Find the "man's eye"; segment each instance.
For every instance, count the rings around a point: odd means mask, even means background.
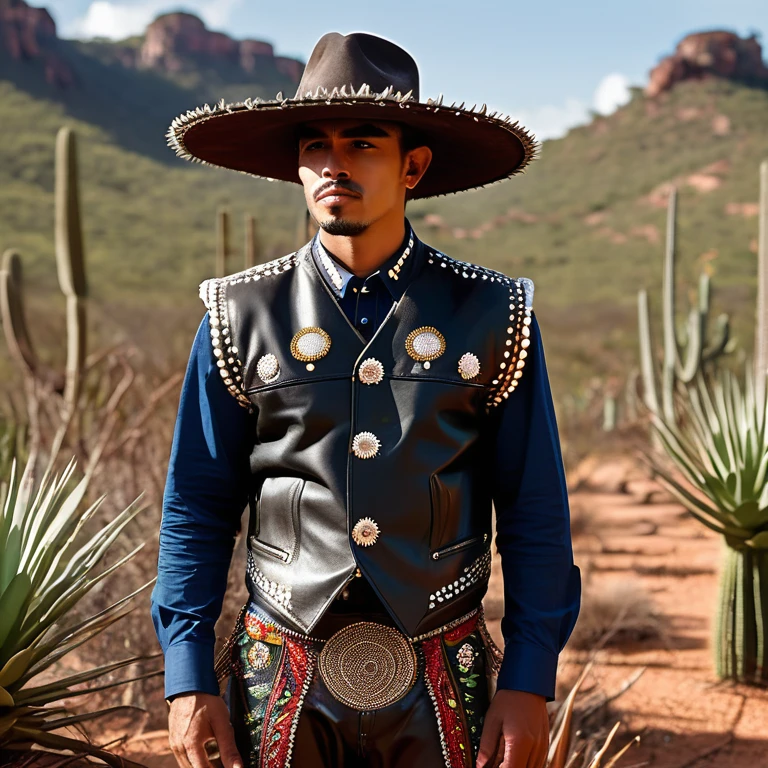
[[[322,142],[318,141],[314,141],[307,144],[304,149],[307,151],[314,149],[316,149],[322,147]]]
[[[366,141],[362,140],[357,140],[353,142],[353,145],[358,148],[368,148],[373,146],[373,145]]]

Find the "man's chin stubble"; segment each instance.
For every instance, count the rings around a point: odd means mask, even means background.
[[[355,236],[361,234],[370,226],[370,222],[362,221],[356,221],[340,218],[331,218],[318,222],[319,226],[330,235],[343,236]]]

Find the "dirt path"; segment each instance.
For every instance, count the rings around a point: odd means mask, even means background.
[[[589,529],[598,534],[575,539],[576,559],[583,571],[590,571],[595,584],[637,579],[649,590],[667,625],[667,639],[634,643],[633,647],[605,649],[599,653],[594,676],[605,691],[617,691],[632,672],[646,666],[642,676],[612,707],[625,726],[627,736],[641,734],[641,744],[631,749],[619,765],[625,767],[643,764],[657,768],[768,768],[768,690],[719,682],[715,676],[710,645],[711,622],[715,612],[721,539],[689,516],[680,505],[672,503],[639,504],[636,496],[617,493],[572,493],[572,506],[591,510]],[[563,655],[563,678],[575,673],[576,660],[585,656],[568,650]]]

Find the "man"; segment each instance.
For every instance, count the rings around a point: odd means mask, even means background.
[[[206,743],[216,741],[225,768],[324,768],[328,766],[541,768],[549,745],[546,702],[553,699],[557,660],[579,614],[580,574],[573,562],[564,472],[540,333],[532,308],[533,282],[453,259],[419,240],[404,213],[406,200],[468,189],[521,172],[536,149],[525,129],[485,112],[418,101],[418,68],[409,53],[375,35],[329,33],[314,48],[295,98],[204,107],[173,121],[168,141],[181,156],[259,176],[301,183],[319,234],[297,252],[231,276],[204,282],[200,293],[208,309],[194,342],[180,403],[164,501],[158,580],[153,596],[153,618],[165,655],[170,740],[180,766],[207,767]],[[235,535],[244,506],[249,505],[247,580],[250,599],[215,669],[213,625],[220,612]],[[503,661],[485,626],[481,603],[490,576],[493,501],[504,582]],[[216,672],[227,682],[226,701],[220,697]]]

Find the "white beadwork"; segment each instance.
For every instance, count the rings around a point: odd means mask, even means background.
[[[504,284],[509,292],[509,324],[506,328],[507,337],[504,343],[503,359],[499,366],[499,371],[491,382],[486,400],[486,408],[496,406],[503,402],[517,386],[519,380],[522,376],[527,352],[523,353],[530,344],[530,328],[534,287],[533,281],[527,277],[512,278],[502,273],[485,267],[454,259],[439,251],[429,251],[428,263],[451,269],[463,278],[478,278]]]
[[[321,334],[314,332],[305,333],[300,339],[297,340],[297,346],[301,353],[309,357],[315,356],[322,352],[325,346],[325,339]]]
[[[291,341],[290,346],[291,352],[295,358],[305,362],[309,362],[320,359],[328,353],[331,345],[331,337],[323,329],[316,326],[310,326],[303,328],[294,335]],[[313,370],[315,365],[307,365],[308,370]]]
[[[260,358],[257,365],[257,373],[262,380],[266,383],[272,382],[279,377],[279,363],[275,355],[269,352]]]
[[[471,379],[478,375],[480,371],[480,362],[477,356],[473,353],[468,352],[463,354],[459,360],[458,367],[459,372],[464,379]]]
[[[332,281],[337,290],[341,291],[344,283],[343,278],[318,237],[317,242],[319,255],[322,263],[331,278]]]
[[[433,326],[422,326],[411,331],[406,338],[405,342],[406,350],[411,357],[419,361],[430,361],[435,359],[441,355],[445,350],[445,340],[442,334]],[[426,365],[423,367],[427,368],[430,366]]]
[[[382,363],[375,358],[368,358],[359,365],[359,377],[362,383],[370,385],[378,383],[382,381],[384,374],[384,368]]]
[[[199,294],[209,312],[212,345],[221,377],[230,393],[235,397],[239,404],[252,413],[253,407],[243,388],[242,363],[238,357],[239,351],[232,341],[228,315],[226,292],[227,286],[261,279],[263,277],[287,271],[297,265],[301,250],[223,278],[214,278],[203,281],[199,288]]]
[[[441,345],[438,337],[433,332],[422,332],[413,339],[413,347],[419,354],[425,357],[428,357],[433,355],[440,350]]]
[[[488,549],[468,566],[463,569],[463,575],[441,587],[429,596],[428,610],[433,610],[439,607],[458,596],[467,589],[480,582],[486,581],[490,577],[492,558],[491,551]]]
[[[353,439],[352,446],[353,453],[359,458],[364,459],[372,458],[378,453],[381,443],[377,436],[371,432],[367,431],[359,432]]]
[[[266,576],[256,564],[251,553],[249,551],[247,561],[247,572],[258,589],[273,600],[277,604],[290,611],[292,590],[291,586],[267,578]]]

